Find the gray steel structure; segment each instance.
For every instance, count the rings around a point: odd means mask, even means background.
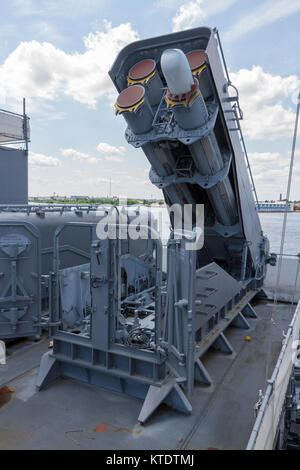
[[[161,256],[161,245],[154,232],[155,250],[147,261],[155,276],[149,276],[147,290],[136,289],[132,295],[122,298],[122,262],[124,253],[118,239],[99,240],[95,228],[91,229],[91,262],[90,275],[91,299],[89,325],[91,335],[70,333],[62,327],[62,293],[58,284],[59,272],[59,232],[57,236],[54,272],[52,279],[53,294],[50,320],[52,324],[53,350],[43,355],[38,380],[40,389],[56,378],[63,375],[143,399],[143,404],[138,420],[144,423],[162,402],[189,414],[192,410],[189,398],[193,393],[195,383],[210,384],[212,380],[200,359],[210,347],[232,355],[233,349],[223,333],[229,325],[246,329],[250,326],[244,316],[257,317],[249,302],[262,288],[267,263],[275,263],[275,258],[268,254],[268,241],[262,232],[255,206],[243,151],[240,141],[240,126],[238,120],[238,100],[230,97],[227,90],[230,84],[224,74],[215,31],[208,28],[198,28],[191,30],[133,43],[120,52],[110,72],[111,77],[120,94],[116,106],[117,111],[123,114],[129,125],[126,131],[127,141],[134,146],[142,148],[152,166],[150,174],[151,181],[162,189],[167,204],[192,205],[196,214],[196,204],[205,204],[204,248],[197,250],[189,250],[190,239],[186,232],[181,239],[174,229],[168,243],[168,262],[166,282],[162,281]],[[156,70],[151,69],[150,78],[167,84],[159,64],[163,52],[171,48],[179,49],[186,53],[200,49],[205,52],[204,75],[195,80],[194,95],[173,96],[161,89],[161,102],[150,103],[151,79],[144,90],[133,86],[127,88],[129,71],[146,58],[156,62]],[[135,94],[139,96],[138,103],[131,99]],[[194,218],[194,233],[199,231]],[[123,226],[118,220],[117,229],[121,231]],[[141,230],[148,231],[149,227],[144,225]],[[144,327],[151,322],[153,327]]]
[[[282,446],[278,448],[282,448],[292,450],[300,450],[300,365],[299,356],[297,363],[294,367],[287,391],[285,403],[283,411],[282,422],[282,428],[284,429],[283,436],[281,442]]]
[[[239,109],[238,98],[231,98],[228,91],[231,84],[224,75],[224,69],[218,49],[218,43],[215,32],[208,28],[199,28],[139,42],[131,44],[122,50],[112,67],[110,75],[118,91],[125,90],[128,71],[133,64],[144,58],[154,59],[160,72],[159,60],[164,50],[170,48],[178,48],[187,53],[194,50],[204,50],[206,55],[206,70],[211,88],[210,96],[205,102],[207,115],[203,124],[195,129],[192,116],[189,130],[181,128],[176,121],[173,111],[165,107],[165,94],[163,90],[160,104],[153,109],[154,118],[151,132],[135,135],[129,127],[126,131],[126,140],[135,147],[143,149],[152,167],[150,178],[153,183],[163,190],[166,201],[169,206],[175,203],[184,204],[205,204],[205,248],[198,255],[198,263],[203,265],[212,259],[222,265],[227,262],[227,271],[242,273],[243,269],[243,259],[247,258],[246,264],[249,275],[253,275],[253,270],[262,268],[264,264],[263,253],[267,251],[267,241],[263,237],[259,218],[256,211],[240,138],[237,109]],[[225,182],[233,187],[235,201],[232,204],[236,212],[228,226],[224,225],[224,219],[230,219],[230,210],[223,206],[224,199],[210,196],[209,192],[215,187],[223,195],[219,185]],[[179,165],[184,165],[187,170],[184,175]],[[135,119],[140,120],[139,112],[135,112]],[[232,269],[228,264],[231,257],[233,264]],[[191,114],[191,105],[186,115]],[[160,71],[161,79],[166,83]]]
[[[0,204],[27,204],[28,200],[28,156],[26,150],[17,149],[1,146],[0,149]]]
[[[26,114],[25,103],[25,99],[23,99],[23,115],[0,109],[0,200],[0,204],[28,204],[28,145],[30,137],[30,120]],[[11,146],[15,144],[24,144],[22,148],[15,148]]]
[[[99,220],[95,211],[79,210],[71,211],[64,208],[55,208],[39,207],[31,208],[30,206],[16,207],[7,206],[0,209],[0,267],[0,339],[7,339],[27,336],[38,338],[45,323],[42,317],[42,312],[47,312],[49,299],[48,279],[53,263],[53,238],[56,228],[67,221],[86,220],[94,223]],[[77,229],[65,233],[61,249],[61,268],[83,264],[89,261],[89,238],[84,230]]]
[[[54,241],[54,235],[57,227],[73,222],[73,226],[65,229],[60,239],[60,269],[67,269],[74,266],[81,266],[90,261],[90,239],[87,227],[81,226],[82,222],[95,225],[102,219],[109,216],[112,211],[117,210],[113,207],[89,206],[41,206],[21,205],[17,206],[0,206],[0,318],[0,339],[8,339],[26,336],[38,338],[41,333],[41,329],[47,327],[44,315],[49,310],[49,274],[53,269]],[[142,241],[139,246],[131,244],[123,248],[127,252],[136,252],[137,256],[142,256],[147,247],[147,241]],[[130,210],[132,218],[140,213],[140,209],[137,207]]]

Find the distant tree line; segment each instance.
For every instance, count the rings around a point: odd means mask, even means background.
[[[56,199],[50,198],[34,198],[34,202],[38,203],[57,204],[65,204],[88,205],[93,204],[106,205],[115,205],[119,203],[119,200],[115,198],[54,198]],[[154,203],[159,205],[163,205],[165,201],[159,200],[135,199],[127,199],[127,205],[150,205]]]

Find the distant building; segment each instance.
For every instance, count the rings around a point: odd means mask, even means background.
[[[264,202],[260,201],[256,204],[256,209],[260,212],[284,212],[285,210],[290,211],[294,211],[294,204],[290,202],[286,204],[286,202],[284,201],[275,201],[271,202],[265,201]]]

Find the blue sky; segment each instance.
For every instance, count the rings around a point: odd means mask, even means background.
[[[125,125],[124,120],[114,115],[113,105],[116,95],[107,73],[112,62],[120,49],[132,41],[202,25],[218,27],[233,83],[239,87],[241,104],[245,118],[242,123],[258,192],[260,198],[277,198],[280,192],[285,193],[296,103],[295,90],[299,87],[300,69],[300,0],[193,0],[129,1],[113,0],[12,0],[1,5],[0,52],[0,107],[21,112],[23,95],[28,99],[28,113],[31,118],[30,173],[30,195],[70,194],[107,195],[111,178],[113,195],[132,197],[155,197],[161,194],[148,180],[149,165],[142,151],[134,149],[127,144],[124,137]],[[300,150],[297,146],[292,197],[299,199]]]

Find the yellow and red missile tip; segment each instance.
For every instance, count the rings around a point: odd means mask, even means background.
[[[200,67],[205,64],[206,60],[206,54],[204,50],[194,50],[196,51],[191,51],[188,53],[186,55],[188,61],[192,72],[196,70]]]
[[[134,81],[138,81],[146,78],[154,72],[156,68],[156,64],[154,60],[152,59],[145,59],[135,64],[129,71],[128,75],[129,79],[133,80]]]
[[[143,99],[145,94],[145,90],[143,86],[139,85],[133,85],[123,90],[119,95],[116,103],[118,107],[126,109],[136,105]]]

